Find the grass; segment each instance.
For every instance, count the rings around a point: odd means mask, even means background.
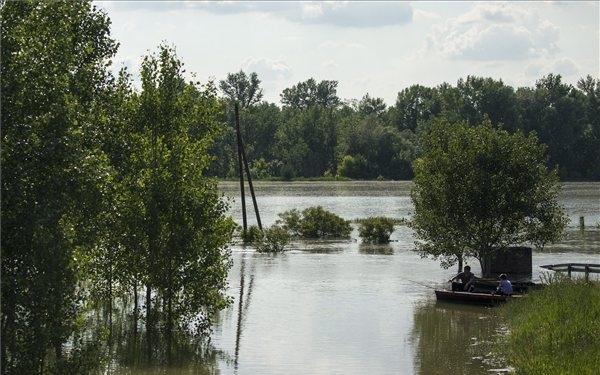
[[[529,375],[590,375],[599,373],[600,365],[600,281],[586,282],[582,280],[575,281],[561,277],[555,277],[545,288],[531,292],[527,297],[504,307],[502,313],[508,323],[509,332],[503,341],[499,344],[510,365],[516,369],[516,374]]]

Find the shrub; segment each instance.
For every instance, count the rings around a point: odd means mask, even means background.
[[[251,225],[248,229],[244,230],[242,229],[241,235],[242,241],[243,239],[244,244],[249,244],[254,243],[261,238],[262,238],[263,234],[261,230],[255,225]]]
[[[320,206],[306,208],[301,213],[295,209],[287,211],[279,215],[281,219],[277,222],[294,235],[306,238],[340,238],[349,237],[352,229],[349,221],[345,220],[337,215],[324,209]]]
[[[394,230],[394,226],[395,220],[391,218],[381,217],[370,217],[359,222],[359,236],[362,238],[363,242],[383,244],[390,242],[390,237]]]
[[[276,225],[274,225],[262,231],[263,236],[259,240],[254,243],[258,252],[283,252],[286,245],[290,242],[290,237],[289,232],[285,229]]]
[[[279,214],[280,219],[278,219],[275,223],[281,226],[285,229],[293,236],[299,236],[300,231],[301,213],[296,209],[292,209]]]
[[[367,178],[369,169],[368,168],[368,163],[365,157],[359,154],[353,156],[349,155],[345,155],[342,160],[337,169],[339,176],[352,178],[359,179]]]

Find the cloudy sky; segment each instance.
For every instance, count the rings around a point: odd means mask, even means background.
[[[277,2],[228,1],[214,2],[186,1],[113,1],[95,1],[99,8],[106,10],[112,22],[112,36],[121,43],[114,66],[127,66],[134,75],[138,73],[142,56],[155,51],[162,42],[174,46],[187,71],[194,72],[200,81],[225,79],[226,75],[241,70],[257,73],[264,91],[264,100],[278,104],[282,90],[309,79],[338,81],[338,96],[344,99],[360,99],[366,94],[384,99],[389,106],[393,104],[399,91],[415,83],[433,87],[445,82],[455,85],[457,80],[472,75],[501,79],[512,87],[533,86],[536,80],[549,73],[561,74],[565,82],[574,84],[587,75],[600,78],[600,6],[598,1],[472,2],[447,1],[431,2],[370,1],[298,2],[289,1]]]

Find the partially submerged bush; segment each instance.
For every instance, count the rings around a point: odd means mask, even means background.
[[[289,232],[285,229],[276,225],[271,226],[271,227],[264,229],[262,233],[262,237],[257,241],[254,244],[258,252],[283,252],[286,246],[290,240],[290,236]]]
[[[242,229],[241,233],[241,237],[245,245],[246,244],[251,244],[256,242],[256,241],[261,239],[263,235],[262,231],[255,225],[251,226],[245,230]]]
[[[279,215],[281,219],[277,221],[284,228],[288,230],[293,234],[305,238],[342,238],[349,237],[352,229],[349,221],[345,220],[337,215],[324,209],[320,206],[305,208],[301,213],[295,209],[283,212]]]
[[[272,226],[261,230],[255,224],[246,229],[241,231],[241,237],[245,245],[251,245],[255,247],[258,252],[281,252],[285,250],[285,246],[289,243],[291,237],[288,230],[277,225]]]
[[[279,214],[280,219],[276,221],[280,226],[287,230],[291,235],[296,237],[300,235],[301,213],[296,209],[292,209]]]
[[[362,238],[363,242],[371,243],[384,244],[390,242],[390,237],[394,230],[395,219],[384,217],[370,217],[359,222],[359,236]]]

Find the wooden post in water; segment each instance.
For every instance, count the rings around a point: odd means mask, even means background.
[[[585,228],[585,223],[584,216],[580,216],[579,221],[580,230],[584,230]]]

